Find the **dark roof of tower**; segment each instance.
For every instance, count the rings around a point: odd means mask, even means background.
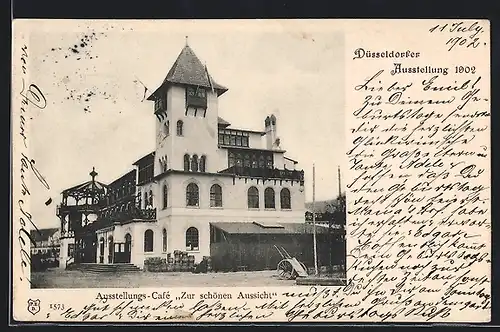
[[[164,80],[162,84],[148,99],[150,101],[157,91],[166,84],[172,83],[175,84],[186,84],[204,87],[216,90],[219,96],[228,90],[227,88],[215,82],[215,81],[208,72],[207,68],[202,63],[190,47],[187,44],[182,50]]]

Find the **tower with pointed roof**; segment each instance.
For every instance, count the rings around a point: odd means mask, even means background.
[[[154,113],[157,119],[156,128],[155,175],[163,173],[170,169],[177,170],[196,171],[196,170],[217,172],[218,165],[214,162],[217,158],[218,99],[227,89],[215,81],[208,71],[207,66],[203,64],[186,41],[185,45],[160,86],[147,99],[154,102]]]

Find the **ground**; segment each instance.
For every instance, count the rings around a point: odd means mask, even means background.
[[[43,272],[32,272],[32,288],[126,288],[130,287],[135,288],[143,287],[194,286],[206,287],[211,286],[227,287],[232,286],[290,286],[295,285],[295,280],[280,280],[275,270],[265,271],[239,272],[196,274],[189,272],[135,272],[105,273],[95,273],[57,269],[50,269]]]

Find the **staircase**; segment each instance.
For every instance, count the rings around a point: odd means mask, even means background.
[[[98,273],[121,273],[138,272],[142,270],[134,264],[128,263],[107,264],[89,263],[81,263],[79,264],[74,264],[75,266],[71,269],[79,270],[83,272]]]

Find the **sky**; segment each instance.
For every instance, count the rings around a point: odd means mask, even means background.
[[[47,100],[47,106],[43,111],[31,108],[28,125],[30,155],[50,186],[49,190],[33,192],[31,206],[32,217],[40,228],[60,226],[55,214],[56,204],[60,203],[62,190],[90,179],[89,173],[94,166],[98,173],[97,180],[108,183],[130,170],[134,161],[153,150],[155,145],[155,120],[152,103],[143,99],[145,86],[150,94],[159,86],[187,41],[215,80],[229,89],[219,100],[219,115],[237,128],[263,130],[265,117],[273,113],[277,118],[278,135],[288,157],[298,160],[305,172],[306,200],[312,201],[312,166],[316,169],[316,200],[333,199],[338,193],[337,167],[341,166],[341,175],[345,170],[345,147],[344,36],[342,32],[316,26],[254,20],[243,24],[237,24],[226,21],[158,21],[152,22],[120,21],[41,21],[34,25],[28,39],[29,62],[28,67],[30,81],[40,88]],[[51,196],[54,202],[48,206],[43,203]]]

